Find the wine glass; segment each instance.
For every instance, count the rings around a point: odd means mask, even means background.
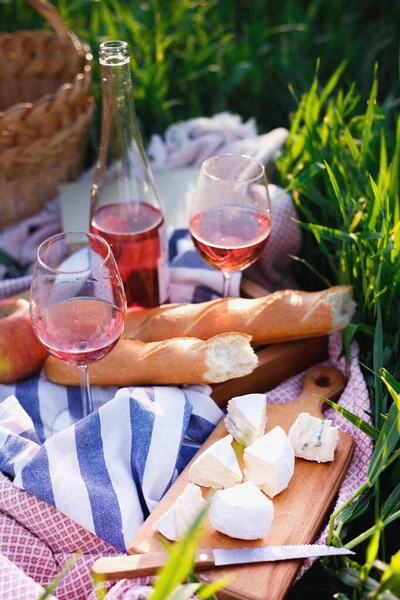
[[[108,242],[99,236],[83,232],[66,232],[49,237],[38,248],[32,279],[30,301],[30,316],[35,333],[50,354],[63,361],[76,366],[80,369],[83,416],[87,416],[93,409],[88,370],[88,366],[106,356],[117,343],[123,332],[127,308],[125,294],[118,268]]]
[[[232,273],[246,269],[258,259],[266,244],[271,230],[271,214],[270,201],[264,166],[257,160],[248,156],[231,154],[212,157],[203,162],[191,204],[189,229],[195,247],[206,262],[223,273],[223,297],[229,297],[230,280]]]

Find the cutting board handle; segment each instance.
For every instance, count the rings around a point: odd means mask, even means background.
[[[303,390],[299,397],[293,402],[297,404],[296,409],[300,412],[308,412],[314,416],[321,417],[324,410],[327,406],[323,399],[317,396],[322,396],[334,400],[338,398],[343,391],[347,381],[341,371],[335,368],[318,365],[311,368],[306,372],[303,383]]]

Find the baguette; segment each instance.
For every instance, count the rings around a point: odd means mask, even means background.
[[[103,359],[89,367],[90,380],[93,385],[110,385],[121,386],[144,385],[170,385],[208,383],[216,383],[250,374],[258,364],[258,359],[250,344],[250,337],[240,333],[230,333],[214,336],[206,341],[191,338],[173,339],[161,342],[147,343],[140,341],[122,339],[112,351]],[[79,385],[79,369],[51,356],[45,362],[45,373],[48,379],[61,385]]]
[[[214,335],[233,331],[251,335],[253,345],[288,341],[311,337],[321,336],[346,327],[350,323],[355,311],[355,304],[352,294],[352,286],[335,286],[322,291],[312,292],[289,290],[279,291],[266,296],[254,299],[234,298],[224,298],[198,304],[172,304],[150,309],[130,309],[127,316],[124,337],[150,342],[185,336],[194,337],[205,340]]]

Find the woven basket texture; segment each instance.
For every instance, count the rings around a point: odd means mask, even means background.
[[[89,135],[89,125],[94,106],[92,94],[92,56],[90,48],[80,42],[64,24],[54,7],[41,0],[27,0],[44,15],[55,30],[55,34],[47,30],[25,31],[0,34],[0,228],[14,224],[42,209],[46,203],[57,195],[58,184],[76,179],[82,169]]]

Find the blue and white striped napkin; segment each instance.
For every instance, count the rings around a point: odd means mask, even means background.
[[[155,387],[120,388],[113,398],[87,417],[49,437],[42,443],[37,434],[38,428],[42,436],[50,431],[49,416],[43,407],[50,405],[46,400],[52,397],[55,408],[50,413],[54,415],[60,409],[59,394],[64,389],[50,382],[45,395],[32,395],[32,380],[17,386],[20,403],[14,395],[7,398],[0,404],[0,470],[14,478],[14,484],[52,505],[81,525],[116,548],[125,549],[143,522],[193,456],[199,444],[203,443],[223,414],[210,397],[210,386]],[[107,397],[107,388],[92,388],[98,405],[100,392],[102,397]],[[22,406],[29,407],[33,397],[35,421],[28,414]],[[39,428],[38,414],[43,414],[46,427]]]

